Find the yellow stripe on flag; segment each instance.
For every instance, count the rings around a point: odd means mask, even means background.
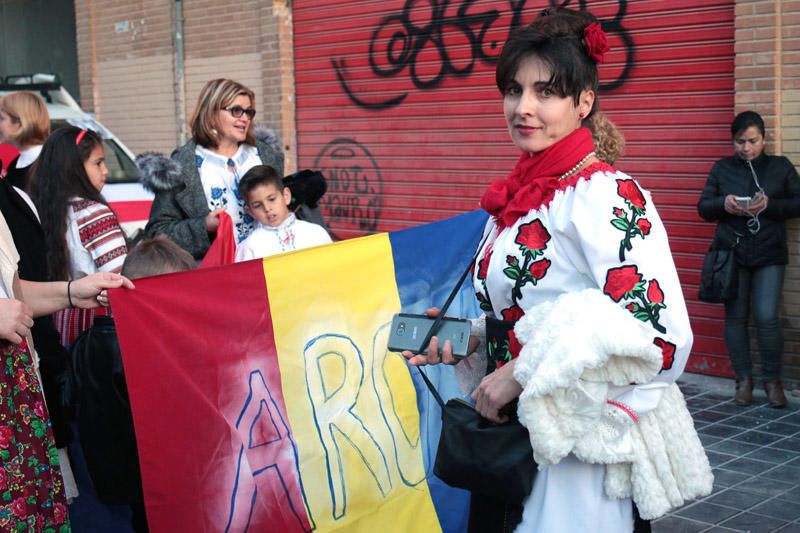
[[[289,421],[298,450],[302,482],[310,516],[318,531],[374,532],[379,531],[441,531],[425,478],[419,435],[419,419],[414,388],[406,365],[401,356],[386,351],[389,325],[392,315],[400,310],[389,236],[382,234],[266,258],[263,264]]]

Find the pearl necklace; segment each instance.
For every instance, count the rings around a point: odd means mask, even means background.
[[[591,158],[597,154],[593,150],[583,158],[571,169],[559,177],[559,181],[562,181],[570,177],[580,170],[583,165]]]

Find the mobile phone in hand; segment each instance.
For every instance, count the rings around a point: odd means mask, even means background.
[[[399,313],[394,315],[388,342],[388,350],[396,352],[409,351],[418,353],[426,348],[421,345],[436,319],[425,315]],[[447,317],[442,319],[438,330],[435,334],[439,339],[440,349],[446,340],[450,340],[452,347],[452,355],[457,358],[462,358],[467,356],[470,331],[470,320]]]
[[[744,210],[749,208],[752,200],[752,196],[735,196],[734,199],[739,207]]]

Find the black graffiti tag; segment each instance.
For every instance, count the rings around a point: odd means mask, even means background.
[[[455,14],[447,15],[453,0],[406,0],[402,12],[386,16],[374,30],[370,41],[368,58],[371,72],[379,78],[395,77],[407,69],[413,85],[420,90],[435,89],[447,77],[463,78],[471,75],[477,62],[495,65],[503,42],[511,30],[522,24],[522,15],[528,0],[507,0],[509,11],[490,9],[477,13],[470,12],[476,0],[462,0]],[[614,19],[601,21],[603,28],[618,35],[625,46],[626,60],[622,71],[617,78],[600,86],[600,90],[611,90],[623,84],[634,61],[632,39],[622,23],[627,10],[627,0],[618,0],[619,9]],[[344,58],[333,58],[331,62],[341,87],[353,103],[365,109],[376,110],[389,109],[402,103],[409,93],[405,92],[380,100],[369,101],[355,93],[348,82],[350,78]],[[430,65],[431,54],[437,60],[433,62],[438,67],[433,73],[420,71],[420,57],[425,56]],[[470,49],[468,59],[454,59],[455,54],[450,48],[465,45]],[[573,0],[549,0],[550,6],[569,6]],[[578,0],[578,9],[586,9],[587,0]]]
[[[364,146],[352,139],[339,138],[327,144],[314,161],[314,167],[325,175],[327,182],[327,191],[321,202],[324,214],[331,221],[336,221],[337,228],[357,231],[361,233],[373,233],[376,229],[381,211],[382,179],[379,168],[371,154]]]

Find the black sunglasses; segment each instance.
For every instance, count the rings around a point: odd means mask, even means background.
[[[238,105],[225,107],[224,110],[229,111],[234,118],[240,118],[244,113],[248,118],[252,120],[256,114],[256,110],[251,107],[246,109]]]

